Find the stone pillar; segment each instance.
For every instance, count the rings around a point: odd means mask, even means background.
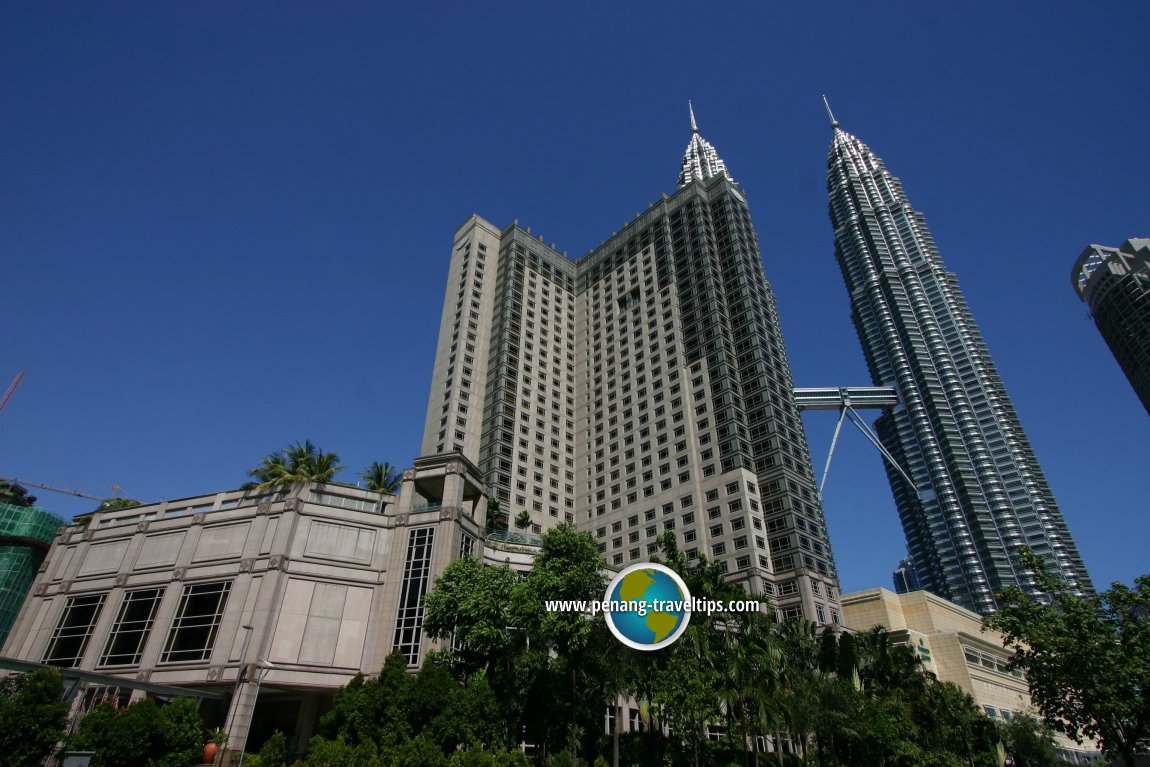
[[[462,507],[463,503],[465,479],[461,473],[463,467],[460,463],[456,462],[447,465],[443,481],[443,486],[441,506],[445,508],[451,508]]]
[[[320,697],[318,694],[305,694],[302,698],[296,723],[296,741],[295,750],[300,753],[306,752],[311,737],[314,733],[317,722]]]
[[[242,683],[230,703],[226,720],[228,724],[227,735],[228,739],[226,748],[222,749],[223,757],[220,763],[222,767],[227,767],[238,763],[241,753],[246,746],[246,741],[252,720],[257,697],[257,685],[249,673],[249,679]],[[262,671],[253,664],[249,667],[251,673],[258,674]]]

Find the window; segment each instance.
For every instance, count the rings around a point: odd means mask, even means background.
[[[407,536],[407,556],[404,566],[404,580],[400,587],[399,608],[396,614],[396,631],[392,644],[393,649],[405,654],[409,667],[419,663],[420,643],[423,632],[423,595],[427,591],[431,568],[431,544],[435,542],[435,527],[409,529]]]
[[[459,551],[459,558],[471,556],[474,552],[475,538],[466,533],[462,533],[461,536]]]
[[[177,612],[160,659],[161,663],[169,663],[207,660],[210,655],[219,623],[231,584],[227,581],[210,583],[192,584],[185,586]]]
[[[104,594],[69,597],[57,627],[54,631],[44,658],[45,663],[58,666],[73,667],[79,664],[88,643],[98,615],[105,599]]]
[[[137,665],[153,624],[156,611],[162,596],[162,589],[148,589],[126,592],[99,663],[103,666]]]

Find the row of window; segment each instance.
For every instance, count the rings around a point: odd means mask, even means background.
[[[209,658],[231,585],[230,581],[184,585],[180,602],[160,655],[160,663],[201,662]],[[98,666],[128,666],[137,664],[153,628],[156,613],[164,593],[162,588],[128,590],[121,600],[115,621],[98,661]],[[94,628],[106,600],[106,593],[70,597],[51,637],[43,659],[45,663],[69,667],[78,665],[85,653]]]

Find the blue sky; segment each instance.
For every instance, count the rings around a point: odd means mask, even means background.
[[[1142,483],[1150,422],[1071,288],[1070,267],[1085,245],[1148,235],[1147,62],[1144,39],[1150,8],[1146,3],[927,3],[523,4],[241,3],[5,3],[0,9],[0,269],[7,300],[0,328],[0,389],[22,370],[27,376],[0,417],[0,473],[106,496],[114,482],[139,499],[176,498],[238,486],[261,455],[309,438],[356,470],[377,459],[408,466],[418,452],[453,229],[473,211],[502,226],[515,218],[575,257],[589,250],[674,185],[689,132],[686,102],[693,99],[699,123],[748,194],[799,386],[869,384],[835,259],[824,184],[830,131],[819,95],[827,93],[839,121],[885,159],[931,227],[945,262],[956,272],[1096,584],[1147,573],[1150,524]],[[885,585],[905,546],[880,460],[859,434],[847,432],[830,471],[825,507],[844,591]],[[825,459],[835,415],[807,417],[817,474]],[[67,516],[90,510],[93,502],[44,492],[41,504]]]

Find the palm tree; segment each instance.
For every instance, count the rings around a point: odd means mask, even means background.
[[[802,620],[795,619],[784,622],[779,628],[778,637],[781,647],[781,664],[779,680],[779,702],[784,728],[796,747],[800,750],[802,763],[808,764],[808,751],[817,713],[818,682],[822,679],[817,666],[817,640],[814,624]],[[777,739],[781,745],[781,733],[776,733]],[[780,749],[779,764],[783,762]]]
[[[255,468],[251,469],[248,473],[255,481],[245,483],[242,489],[263,490],[285,488],[310,482],[325,483],[331,481],[335,474],[344,468],[338,464],[339,456],[333,453],[325,453],[308,440],[302,443],[297,442],[281,451],[265,456]]]
[[[375,461],[358,475],[364,482],[368,490],[383,494],[395,494],[399,489],[403,480],[402,472],[386,462]]]
[[[497,530],[508,531],[508,517],[507,513],[503,511],[500,500],[493,496],[488,499],[486,528],[492,530]]]
[[[782,660],[782,652],[771,616],[757,612],[728,615],[730,622],[721,635],[724,676],[720,685],[729,731],[739,748],[745,751],[749,744],[755,766],[760,762],[756,738],[776,730],[782,714],[776,705],[779,697],[779,676]]]
[[[928,678],[922,671],[922,660],[916,651],[905,645],[894,645],[888,632],[882,626],[878,626],[858,635],[855,640],[857,647],[857,664],[862,688],[870,692],[902,693],[908,690],[919,690],[926,685]]]

